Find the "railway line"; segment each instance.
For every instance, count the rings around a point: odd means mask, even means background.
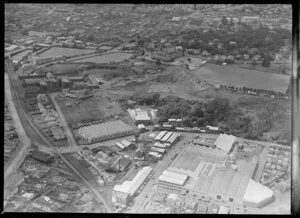
[[[96,200],[105,207],[106,212],[112,212],[110,208],[107,204],[105,200],[100,194],[90,183],[90,182],[85,179],[78,171],[66,158],[62,156],[55,146],[52,145],[52,144],[39,130],[32,122],[28,115],[25,113],[18,95],[14,92],[16,92],[16,84],[14,84],[14,80],[12,78],[13,72],[11,64],[10,65],[9,60],[5,60],[5,66],[6,72],[7,72],[11,82],[12,86],[12,92],[15,98],[12,100],[17,103],[16,108],[18,108],[18,113],[21,119],[21,116],[23,121],[22,125],[26,124],[26,129],[31,127],[31,131],[35,131],[35,136],[38,135],[42,141],[41,144],[45,144],[52,148],[55,153],[72,169],[84,182],[87,185],[94,195]]]

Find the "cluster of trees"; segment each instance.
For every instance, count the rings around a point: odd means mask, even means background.
[[[137,104],[150,106],[158,108],[158,112],[159,122],[167,122],[169,118],[178,118],[183,119],[182,125],[189,127],[212,125],[219,125],[225,132],[247,138],[252,139],[259,139],[263,134],[271,129],[275,121],[281,117],[282,117],[282,107],[280,107],[279,102],[269,102],[271,101],[258,102],[258,104],[263,104],[265,107],[260,107],[254,115],[250,116],[245,114],[241,109],[251,105],[256,102],[240,102],[235,105],[230,105],[229,100],[225,98],[220,98],[218,97],[206,103],[183,99],[175,96],[161,97],[159,93],[149,93],[151,94],[140,95],[136,95],[124,98],[120,101],[126,105],[128,100],[134,100]]]
[[[233,34],[225,30],[215,31],[202,32],[197,30],[192,30],[188,32],[182,34],[182,40],[179,44],[185,48],[190,49],[199,49],[203,51],[206,50],[212,55],[218,54],[221,55],[230,55],[249,54],[251,57],[257,54],[268,60],[284,45],[286,40],[291,45],[291,36],[290,32],[282,29],[270,30],[266,27],[262,27],[255,29],[246,27],[237,31]],[[223,43],[223,47],[219,49],[216,45],[219,43]],[[208,43],[215,40],[215,44],[211,47]],[[234,45],[228,43],[232,41],[238,42]],[[248,51],[253,48],[253,53]]]

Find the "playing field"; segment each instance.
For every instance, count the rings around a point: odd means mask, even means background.
[[[87,62],[104,63],[117,62],[121,62],[132,57],[134,55],[130,53],[110,53],[112,54],[107,54],[99,56],[97,56],[81,59],[75,60],[71,62]]]
[[[59,56],[60,55],[66,56],[79,55],[90,53],[95,51],[96,50],[88,49],[82,49],[66,48],[58,47],[54,47],[50,49],[40,54],[39,53],[39,57]]]
[[[252,70],[237,68],[239,67],[228,66],[224,66],[212,64],[206,64],[198,69],[190,72],[199,77],[200,79],[205,80],[210,83],[216,86],[218,85],[237,86],[244,86],[249,88],[269,90],[285,93],[287,89],[289,83],[290,77],[286,75],[275,74]]]

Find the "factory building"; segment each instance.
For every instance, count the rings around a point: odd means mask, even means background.
[[[151,149],[151,151],[157,152],[161,154],[164,154],[166,150],[165,149],[152,146]]]
[[[147,125],[152,123],[152,120],[147,111],[143,110],[139,108],[135,109],[128,109],[128,111],[130,115],[136,124],[143,124]]]
[[[167,142],[169,138],[170,138],[173,133],[174,132],[167,132],[163,138],[162,137],[161,142]]]
[[[235,168],[223,164],[226,158],[227,150],[216,149],[208,147],[190,144],[179,154],[170,166],[159,178],[158,185],[160,192],[171,193],[183,193],[196,196],[200,198],[214,199],[227,202],[233,202],[242,205],[247,205],[253,207],[260,207],[270,202],[273,197],[273,191],[251,179],[254,173],[258,160],[259,159],[255,158],[249,162],[245,163],[243,166],[238,164]]]
[[[32,57],[33,63],[34,66],[41,65],[49,63],[53,61],[62,60],[64,60],[64,57],[60,55],[59,56],[55,56],[41,57],[36,56]]]
[[[125,139],[120,142],[117,142],[116,145],[119,149],[123,150],[127,149],[125,150],[130,149],[134,149],[135,147],[135,145],[127,140]]]
[[[158,189],[161,191],[165,191],[175,193],[180,193],[184,190],[184,186],[188,178],[188,176],[180,173],[172,172],[171,171],[165,170],[162,175],[158,178]]]
[[[215,146],[219,149],[224,151],[228,153],[230,152],[235,142],[236,138],[235,136],[224,134],[220,134],[214,143]]]
[[[163,144],[159,142],[156,142],[152,145],[155,147],[166,149],[168,146],[165,144]]]
[[[121,158],[117,161],[112,164],[114,165],[108,166],[106,170],[107,172],[111,172],[115,173],[127,171],[131,163],[131,160],[127,158],[123,157]]]
[[[173,133],[170,137],[167,142],[168,143],[171,145],[172,145],[177,142],[179,138],[179,134],[175,133]]]
[[[113,189],[112,198],[112,203],[116,205],[119,205],[126,206],[131,198],[134,198],[138,190],[153,170],[150,166],[146,166],[139,171],[132,181],[126,181],[119,185],[115,185]]]
[[[147,154],[149,155],[153,158],[157,159],[161,159],[162,157],[162,155],[157,152],[153,151],[151,151]]]
[[[168,131],[162,131],[155,137],[155,141],[160,141],[164,136],[167,132]]]
[[[261,207],[268,203],[272,201],[273,197],[273,191],[267,187],[251,179],[248,184],[247,188],[244,195],[244,204],[251,207],[257,207],[255,208]]]
[[[112,121],[95,125],[93,125],[82,127],[78,129],[78,133],[84,138],[88,140],[88,142],[93,142],[97,141],[106,140],[113,138],[129,135],[134,133],[134,129],[132,127],[120,120],[115,120],[117,121]]]

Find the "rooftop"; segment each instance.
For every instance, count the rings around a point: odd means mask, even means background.
[[[117,121],[113,121],[99,124],[83,127],[79,128],[78,133],[79,131],[79,134],[86,138],[95,138],[103,136],[115,134],[120,132],[124,132],[131,131],[134,129],[132,127],[120,120],[115,120]]]
[[[188,177],[187,175],[182,174],[165,170],[161,176],[159,178],[160,181],[162,181],[176,184],[181,185],[183,185],[186,181]]]
[[[265,202],[266,199],[268,199],[272,198],[273,194],[273,191],[267,187],[251,179],[250,180],[247,186],[244,196],[244,201],[250,203],[259,204],[263,202]]]
[[[215,146],[216,144],[216,147],[228,153],[231,149],[236,139],[236,137],[231,135],[224,134],[220,134],[214,143]]]
[[[116,191],[122,192],[124,193],[128,193],[129,195],[133,195],[144,181],[151,172],[153,167],[147,166],[143,168],[142,168],[136,175],[132,181],[126,181],[124,182],[120,185],[115,185],[113,190]]]

